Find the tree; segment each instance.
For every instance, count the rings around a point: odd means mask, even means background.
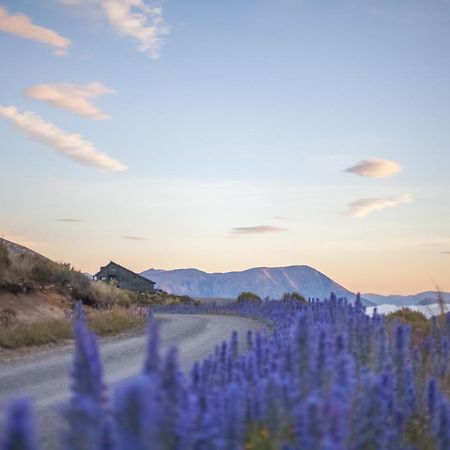
[[[240,302],[250,301],[251,302],[258,302],[256,303],[262,302],[262,298],[257,295],[251,292],[243,292],[237,297],[237,301]]]
[[[307,303],[307,302],[304,296],[303,296],[297,292],[287,292],[283,294],[282,299],[284,301],[297,301],[303,303]]]

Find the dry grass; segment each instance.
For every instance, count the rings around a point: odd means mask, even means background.
[[[11,349],[15,349],[28,346],[37,346],[57,343],[72,338],[72,323],[70,319],[59,319],[23,324],[18,324],[9,328],[0,328],[0,347]],[[105,310],[87,310],[88,323],[90,328],[97,334],[101,336],[115,335],[130,330],[145,326],[147,319],[146,315],[137,309],[127,309],[118,307]]]
[[[90,292],[89,299],[91,303],[102,306],[116,306],[129,307],[139,303],[139,294],[133,292],[118,288],[115,286],[102,281],[90,281]]]
[[[129,309],[116,307],[108,310],[90,310],[87,315],[88,317],[88,325],[95,333],[101,336],[115,335],[115,334],[145,326],[148,320],[146,312],[142,310],[133,308]]]
[[[61,319],[59,320],[54,320],[30,323],[26,324],[19,324],[9,328],[4,328],[0,329],[0,346],[9,349],[14,349],[27,346],[36,346],[56,343],[65,340],[70,339],[72,335],[71,322],[67,319]]]

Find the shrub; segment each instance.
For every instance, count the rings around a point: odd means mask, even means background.
[[[403,308],[388,314],[386,317],[386,323],[395,325],[400,324],[409,325],[411,329],[412,336],[415,341],[420,341],[430,334],[431,328],[431,322],[423,313],[407,308]]]
[[[307,304],[307,302],[304,296],[303,296],[297,292],[287,292],[283,294],[282,299],[284,301],[296,301]]]
[[[0,278],[3,278],[4,275],[11,264],[11,260],[10,259],[8,250],[6,246],[2,243],[0,243]]]
[[[51,264],[51,263],[46,261],[40,260],[41,261],[36,261],[34,265],[31,270],[31,280],[41,284],[50,283],[54,282],[54,269]]]
[[[71,273],[70,288],[72,297],[78,300],[81,300],[85,302],[89,302],[91,295],[92,286],[93,282],[87,277],[82,273],[77,271],[72,270]]]
[[[237,302],[251,302],[258,303],[262,302],[262,298],[257,295],[251,292],[245,291],[247,292],[242,292],[237,298]]]

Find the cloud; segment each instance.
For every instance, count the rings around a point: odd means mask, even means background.
[[[441,253],[443,254],[450,255],[450,251],[442,251]]]
[[[9,14],[6,8],[0,6],[0,31],[12,34],[23,38],[32,40],[56,47],[55,54],[59,56],[62,56],[66,54],[68,48],[71,44],[70,40],[60,35],[56,32],[50,29],[33,24],[30,18],[22,14]]]
[[[65,83],[41,84],[35,85],[25,89],[24,93],[28,96],[35,99],[49,102],[54,107],[68,110],[77,114],[91,118],[95,120],[104,120],[110,118],[93,104],[88,100],[102,95],[114,93],[116,92],[106,87],[100,83],[93,82],[85,85],[77,85]]]
[[[85,221],[83,219],[65,218],[60,218],[55,220],[61,222],[65,222],[80,223]]]
[[[162,36],[168,34],[169,30],[163,19],[162,7],[158,6],[148,5],[142,0],[100,0],[106,16],[113,28],[122,35],[132,37],[139,41],[139,50],[148,53],[151,58],[158,58],[160,55],[160,49],[163,43]]]
[[[274,226],[266,225],[258,225],[260,226],[244,227],[236,227],[231,229],[231,235],[248,235],[259,234],[274,233],[286,231],[286,229]]]
[[[138,241],[145,241],[146,239],[146,238],[138,236],[122,236],[123,239]]]
[[[94,145],[79,135],[67,133],[50,123],[44,121],[37,115],[31,112],[20,112],[13,106],[8,107],[0,106],[0,114],[12,121],[15,126],[31,139],[44,144],[62,154],[84,165],[92,166],[105,171],[122,171],[127,169],[125,165],[96,149]]]
[[[357,175],[362,176],[373,178],[385,178],[394,175],[402,170],[402,166],[398,163],[392,161],[380,159],[369,159],[367,160],[362,160],[357,164],[346,169],[345,168],[345,172],[352,173]]]
[[[277,220],[286,221],[292,221],[294,220],[290,217],[284,216],[274,216],[273,218]]]
[[[349,209],[345,214],[351,217],[358,218],[362,218],[366,216],[375,211],[381,210],[387,208],[391,208],[396,206],[400,204],[404,204],[412,202],[412,197],[407,194],[395,197],[377,198],[372,198],[360,199],[353,202],[348,205]]]
[[[109,23],[120,35],[133,38],[139,42],[139,50],[146,53],[152,58],[158,58],[163,44],[163,36],[169,34],[169,27],[165,24],[161,5],[161,1],[154,1],[148,4],[143,0],[91,0],[90,2],[95,9],[99,9],[106,18]],[[71,6],[87,5],[87,0],[60,0],[60,3]]]

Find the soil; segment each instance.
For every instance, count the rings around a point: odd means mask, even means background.
[[[28,323],[56,319],[62,319],[67,316],[67,312],[71,310],[73,304],[69,296],[60,292],[55,286],[45,286],[31,291],[27,293],[20,292],[16,294],[4,291],[0,291],[0,313],[5,310],[9,309],[15,311],[15,323]]]

